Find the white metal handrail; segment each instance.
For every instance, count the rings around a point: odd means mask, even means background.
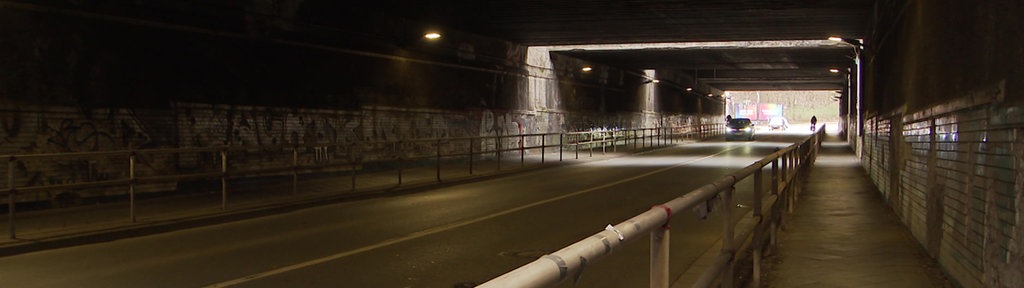
[[[753,245],[754,287],[758,287],[760,280],[760,260],[766,231],[770,232],[771,242],[774,246],[778,223],[782,219],[778,215],[779,202],[791,211],[800,190],[798,184],[816,157],[824,131],[818,131],[803,141],[780,150],[742,169],[665,203],[654,206],[649,210],[615,225],[609,225],[605,230],[570,245],[484,283],[477,287],[550,287],[574,275],[578,275],[586,265],[612,253],[618,247],[647,233],[651,234],[651,258],[650,287],[669,287],[669,220],[675,211],[687,211],[715,196],[722,196],[721,207],[733,207],[732,196],[737,182],[748,177],[754,177],[754,202],[752,214],[756,223],[752,231],[744,231],[738,242],[734,237],[734,219],[729,209],[721,209],[724,221],[722,251],[710,269],[706,270],[693,287],[708,287],[719,277],[723,287],[732,287],[737,254]],[[773,182],[770,197],[763,197],[763,169],[770,164]],[[764,215],[765,205],[772,214]],[[745,243],[738,248],[736,242]]]

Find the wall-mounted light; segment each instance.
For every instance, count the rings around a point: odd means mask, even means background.
[[[839,73],[840,71],[839,69],[835,68],[831,68],[830,67],[829,72],[834,73]]]
[[[585,72],[589,72],[593,70],[593,68],[589,66],[586,66],[582,67],[581,71]]]
[[[685,90],[689,92],[694,90],[693,89],[692,87],[691,87],[686,87]]]
[[[430,32],[425,34],[424,33],[424,38],[428,39],[429,40],[436,40],[441,38],[442,37],[441,34],[440,34],[436,32]]]
[[[660,83],[660,80],[656,79],[651,80],[652,83]]]

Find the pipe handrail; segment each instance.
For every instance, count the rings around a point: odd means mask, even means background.
[[[644,149],[673,142],[672,138],[683,138],[689,135],[712,136],[701,128],[721,124],[698,124],[667,127],[582,131],[555,133],[532,133],[444,138],[405,139],[381,141],[368,141],[290,144],[252,145],[216,145],[204,147],[162,147],[140,148],[129,145],[127,149],[99,151],[10,154],[0,156],[8,158],[6,187],[0,188],[0,195],[7,197],[10,238],[15,239],[15,210],[16,196],[32,192],[73,190],[86,188],[127,186],[131,221],[135,222],[135,203],[136,185],[204,179],[219,179],[221,183],[221,208],[227,210],[228,180],[252,176],[277,176],[292,175],[292,194],[296,192],[299,173],[315,173],[325,171],[351,171],[352,191],[356,190],[356,171],[369,164],[397,162],[398,186],[402,186],[403,162],[436,159],[437,181],[441,183],[441,161],[446,158],[468,157],[469,161],[469,174],[473,175],[473,161],[478,154],[494,158],[499,172],[507,152],[519,152],[520,163],[524,163],[527,151],[540,149],[540,162],[545,163],[544,155],[549,147],[557,150],[559,162],[563,161],[563,152],[575,150],[577,160],[580,149],[590,149],[591,157],[594,149],[616,148],[633,142],[634,150],[641,141]],[[96,180],[91,175],[66,184],[18,183],[15,171],[19,162],[53,158],[85,158],[92,166],[95,159],[113,163],[104,172],[126,169],[124,177]],[[200,166],[157,171],[136,171],[138,162],[164,161],[165,157],[203,157],[214,161],[203,161]],[[283,158],[268,164],[248,165],[243,157],[241,164],[229,165],[230,156],[240,152],[249,155],[290,155],[290,162]],[[298,161],[301,148],[318,149],[312,152],[308,150],[302,152],[304,161]],[[111,157],[124,158],[124,166],[118,165],[119,161]],[[208,153],[212,155],[185,155],[191,153]],[[443,150],[443,144],[457,149]],[[672,133],[676,130],[691,131],[687,133]],[[309,161],[310,154],[315,154],[315,161]],[[468,148],[468,152],[457,147]],[[339,151],[348,155],[338,155]],[[556,137],[557,141],[548,141]]]
[[[723,193],[730,198],[735,183],[762,171],[765,167],[780,159],[795,156],[809,159],[800,164],[809,164],[815,156],[823,131],[819,130],[804,140],[773,153],[739,170],[662,204],[654,206],[649,210],[617,224],[611,226],[600,232],[492,279],[477,287],[550,287],[574,275],[579,274],[586,264],[608,255],[617,247],[646,233],[655,233],[657,229],[667,225],[673,211],[688,211],[704,201]],[[737,250],[729,251],[729,247],[723,247],[723,253],[717,257],[713,266],[705,272],[695,287],[707,287],[720,272],[733,260]],[[807,149],[807,155],[791,155],[803,152],[799,148],[806,144],[812,144],[813,149]],[[783,173],[780,178],[785,179],[788,187],[790,179],[795,179],[796,174]],[[652,287],[667,287],[667,283],[656,284],[652,273]],[[754,199],[760,207],[764,199]],[[793,167],[799,170],[807,166]],[[722,203],[727,207],[732,203]],[[793,189],[779,190],[788,191]]]

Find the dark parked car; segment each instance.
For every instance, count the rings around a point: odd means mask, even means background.
[[[754,136],[754,125],[752,121],[748,118],[732,118],[727,124],[727,130],[725,136],[725,140],[753,140]]]

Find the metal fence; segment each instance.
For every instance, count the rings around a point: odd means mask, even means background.
[[[291,193],[296,194],[300,175],[333,174],[348,173],[351,178],[351,191],[356,191],[356,179],[365,171],[394,172],[397,185],[401,186],[407,169],[434,166],[437,182],[443,182],[442,164],[446,162],[460,162],[471,176],[486,164],[501,172],[502,166],[519,162],[519,166],[525,166],[527,156],[538,158],[541,164],[551,161],[545,158],[557,156],[559,162],[570,156],[578,159],[581,152],[590,156],[611,151],[643,149],[674,144],[686,139],[701,139],[722,134],[725,128],[720,124],[703,124],[691,126],[556,133],[526,134],[474,137],[316,144],[300,146],[274,145],[231,147],[133,149],[92,152],[7,155],[6,189],[1,191],[7,203],[9,230],[9,238],[16,238],[16,205],[18,196],[33,193],[60,191],[85,191],[89,189],[102,189],[100,196],[127,196],[128,214],[126,218],[133,222],[137,222],[137,197],[141,191],[174,190],[165,186],[187,181],[204,180],[219,181],[220,207],[223,211],[229,208],[229,179],[246,179],[270,176],[290,176],[292,183]],[[88,166],[84,175],[75,175],[71,183],[38,181],[16,178],[16,170],[31,161],[44,162],[81,163],[74,166]],[[102,172],[94,168],[95,163],[103,163]],[[266,162],[259,159],[275,159]]]
[[[641,237],[645,233],[650,233],[651,244],[650,257],[650,287],[667,287],[671,285],[669,271],[669,229],[673,213],[690,210],[699,205],[704,205],[716,198],[724,220],[722,232],[722,249],[711,267],[703,272],[692,287],[710,287],[718,280],[722,287],[734,287],[737,264],[749,249],[751,254],[752,268],[752,287],[760,287],[761,261],[765,249],[775,247],[783,209],[791,213],[800,190],[800,186],[816,156],[825,131],[821,130],[799,143],[780,150],[742,169],[663,204],[654,206],[649,210],[616,225],[610,225],[603,231],[572,244],[489,281],[477,287],[550,287],[580,273],[584,266],[608,255],[619,246]],[[739,231],[732,211],[721,207],[734,207],[733,198],[736,183],[749,177],[753,177],[754,204],[751,212],[742,217],[754,223]],[[765,183],[764,173],[770,165],[769,182]],[[764,190],[767,183],[770,190]]]

